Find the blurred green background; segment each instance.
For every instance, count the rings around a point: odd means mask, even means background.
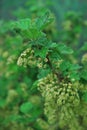
[[[58,20],[63,20],[64,18],[64,14],[69,11],[72,10],[78,12],[82,12],[84,14],[84,18],[87,17],[87,12],[86,14],[87,6],[87,0],[48,0],[50,1],[46,0],[39,0],[35,1],[37,0],[32,0],[32,3],[40,4],[43,3],[41,4],[46,4],[46,2],[51,3],[53,4],[51,4],[51,8],[55,13],[56,15]],[[0,18],[3,19],[7,19],[14,18],[13,15],[13,13],[11,13],[19,8],[23,8],[24,7],[25,9],[25,5],[28,0],[0,0]]]

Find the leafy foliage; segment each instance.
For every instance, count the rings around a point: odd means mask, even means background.
[[[79,49],[77,54],[75,47],[78,47],[79,43],[79,37],[78,37],[82,30],[82,26],[87,26],[84,22],[78,14],[78,16],[73,13],[69,13],[66,18],[62,32],[62,34],[60,34],[56,31],[49,33],[55,28],[50,28],[51,22],[55,23],[52,16],[49,11],[43,11],[38,17],[30,18],[20,19],[16,21],[12,21],[5,23],[1,21],[0,42],[1,47],[0,52],[0,69],[2,70],[0,73],[0,86],[1,84],[0,91],[0,120],[1,130],[9,129],[10,130],[18,130],[19,128],[22,130],[55,130],[59,129],[63,130],[65,129],[70,130],[75,129],[82,130],[86,130],[87,126],[87,92],[87,58],[86,47],[86,43]],[[55,32],[59,37],[59,38],[53,36]],[[79,61],[79,55],[82,58]]]

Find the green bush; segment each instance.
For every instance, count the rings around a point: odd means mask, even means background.
[[[30,18],[20,19],[16,21],[9,21],[8,23],[1,21],[0,24],[1,29],[0,32],[0,43],[1,47],[0,52],[0,70],[1,68],[0,77],[0,129],[3,130],[9,129],[10,130],[18,130],[20,127],[20,130],[50,130],[48,129],[55,130],[86,130],[87,126],[87,51],[87,42],[80,47],[80,37],[83,27],[87,28],[87,21],[83,21],[81,16],[72,12],[67,14],[66,19],[63,24],[63,28],[60,33],[56,29],[55,22],[53,21],[54,17],[49,11],[45,11],[38,16],[39,17],[34,17]]]

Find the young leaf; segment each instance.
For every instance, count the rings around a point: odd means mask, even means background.
[[[44,13],[44,15],[39,18],[36,19],[35,24],[36,22],[36,27],[41,30],[43,29],[49,24],[53,21],[53,18],[51,18],[48,11]]]
[[[56,43],[49,41],[48,42],[47,46],[46,44],[47,48],[51,49],[54,48],[58,47],[57,46],[57,43]]]
[[[47,48],[43,47],[42,49],[36,50],[35,51],[35,56],[40,56],[41,58],[45,58],[47,54],[48,50]]]
[[[27,102],[23,103],[20,107],[20,111],[26,114],[27,113],[28,113],[32,110],[33,106],[34,105],[30,102]]]
[[[62,54],[72,54],[73,52],[73,50],[69,47],[62,43],[59,43],[57,46],[58,51]]]
[[[13,28],[17,28],[23,30],[28,30],[29,28],[30,26],[31,28],[31,20],[28,18],[24,19],[22,19],[18,21],[12,23],[13,27]]]
[[[27,30],[23,30],[21,33],[22,37],[27,38],[25,39],[30,39],[34,40],[42,36],[42,33],[38,30],[35,28],[30,28]]]

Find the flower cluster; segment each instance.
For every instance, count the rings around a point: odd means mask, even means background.
[[[34,56],[34,52],[31,48],[27,48],[27,49],[23,51],[18,59],[17,63],[19,66],[23,66],[26,67],[27,65],[31,65],[31,66],[36,64]]]
[[[38,118],[37,121],[38,124],[42,130],[48,130],[49,128],[49,126],[47,122],[40,118]]]
[[[55,71],[59,71],[60,65],[62,64],[63,60],[64,59],[59,59],[61,60],[53,61],[52,60],[52,64],[55,69]]]
[[[10,56],[9,56],[7,60],[7,64],[11,64],[14,63],[15,59],[16,61],[16,56],[12,55]]]
[[[58,120],[59,120],[59,124],[61,124],[60,122],[61,122],[65,121],[71,119],[74,115],[74,111],[73,109],[79,105],[80,99],[78,91],[78,85],[73,83],[68,82],[63,80],[60,82],[59,81],[59,77],[58,79],[57,75],[50,73],[52,74],[48,74],[47,77],[45,77],[39,80],[38,83],[38,89],[41,93],[44,98],[45,101],[44,106],[44,112],[45,114],[48,118],[49,123],[52,124],[56,124],[56,121],[58,125]]]
[[[45,69],[46,65],[45,63],[47,62],[47,58],[44,59],[44,60],[39,57],[36,57],[35,54],[34,50],[30,47],[31,48],[28,48],[22,52],[19,58],[18,59],[17,64],[20,66],[28,67],[26,66],[35,67],[41,68],[44,67]]]
[[[56,93],[57,87],[57,83],[58,85],[57,80],[57,76],[52,74],[48,74],[47,77],[44,78],[39,80],[38,84],[38,88],[42,94],[42,95],[45,99],[45,105],[44,103],[45,108],[44,111],[46,115],[47,116],[50,123],[53,122],[55,122],[56,116],[55,118],[56,114],[56,109],[55,111],[56,103],[56,95],[57,91]]]
[[[76,85],[71,83],[67,82],[69,83],[64,83],[64,82],[63,80],[60,84],[60,88],[58,90],[58,94],[57,92],[58,97],[57,104],[60,106],[65,104],[68,103],[72,106],[74,106],[78,105],[80,100],[79,97],[78,90],[78,86],[74,86]]]

